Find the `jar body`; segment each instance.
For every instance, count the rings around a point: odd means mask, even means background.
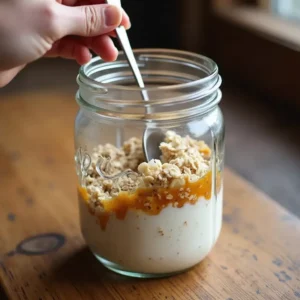
[[[77,171],[79,178],[78,198],[82,233],[88,246],[101,263],[110,269],[122,274],[138,277],[159,277],[181,272],[194,266],[204,259],[212,249],[221,231],[223,198],[224,132],[224,124],[222,114],[217,105],[204,113],[171,120],[131,120],[121,118],[114,118],[91,111],[83,107],[79,110],[75,124],[75,143]],[[145,130],[159,130],[166,134],[166,140],[162,150],[163,154],[161,158],[146,164],[142,146],[142,141]],[[193,150],[201,152],[201,156],[198,161]],[[133,173],[121,173],[129,169]]]

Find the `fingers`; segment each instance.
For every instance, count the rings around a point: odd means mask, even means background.
[[[56,0],[63,4],[57,3],[55,16],[56,24],[56,32],[54,40],[59,40],[53,46],[46,56],[58,56],[71,59],[75,59],[80,64],[86,64],[90,59],[90,54],[89,49],[91,49],[104,60],[108,61],[112,61],[116,59],[118,52],[109,36],[116,37],[115,28],[122,24],[127,30],[131,26],[129,17],[124,10],[117,6],[102,4],[103,0],[84,0],[80,1],[72,0]],[[69,36],[82,36],[78,40]]]
[[[98,5],[82,6],[72,7],[59,5],[57,13],[58,15],[57,22],[58,22],[57,26],[58,28],[57,32],[61,35],[61,37],[69,35],[75,35],[87,37],[99,36],[110,32],[120,25],[123,19],[123,13],[122,9],[116,6],[109,5],[103,4]]]
[[[122,19],[121,25],[125,27],[125,29],[129,29],[131,27],[131,23],[129,18],[126,12],[123,9],[122,14],[123,18]],[[108,35],[115,38],[117,37],[115,31],[112,31],[106,34]]]
[[[65,5],[72,6],[88,5],[97,4],[102,4],[107,2],[104,0],[59,0],[61,3]]]
[[[126,11],[122,9],[122,20],[120,25],[124,26],[126,30],[130,29],[131,25],[130,19],[126,12],[124,12]]]
[[[111,39],[108,35],[104,35],[100,36],[91,38],[85,38],[84,41],[85,44],[105,61],[112,61],[116,60],[118,53],[118,51],[114,45],[113,41]]]
[[[64,38],[54,44],[51,50],[47,52],[45,56],[50,57],[60,57],[68,59],[73,59],[77,61],[81,65],[85,64],[89,62],[91,58],[91,54],[89,50],[90,49],[92,50],[104,60],[107,61],[113,61],[117,58],[118,52],[113,43],[111,39],[108,35],[103,35],[98,37],[78,39],[70,37]]]
[[[25,67],[25,65],[22,65],[6,71],[0,71],[0,88],[4,87],[5,86]]]
[[[78,45],[77,48],[75,55],[75,58],[78,64],[81,65],[88,63],[92,57],[92,56],[89,50],[86,46],[82,45]]]
[[[60,57],[68,59],[73,59],[77,61],[80,65],[87,63],[91,58],[91,54],[88,48],[78,40],[69,37],[60,40],[53,45],[50,51],[47,52],[45,56],[50,57]]]
[[[79,1],[75,0],[64,0],[62,4],[69,5],[77,5],[75,6],[89,5],[102,4],[106,2],[103,0],[83,0]],[[130,19],[129,17],[123,8],[122,9],[122,18],[121,25],[128,29],[131,27]],[[68,4],[64,3],[66,1],[70,3],[73,2],[73,4]]]

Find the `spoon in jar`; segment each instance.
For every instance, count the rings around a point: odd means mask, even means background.
[[[144,101],[149,101],[149,97],[147,91],[143,88],[145,88],[144,82],[137,63],[126,31],[123,25],[115,29],[117,37],[120,43],[125,55],[129,65],[133,73],[135,79],[138,85],[141,90],[141,94]],[[160,159],[161,153],[159,146],[162,141],[163,141],[165,136],[161,130],[157,128],[153,129],[146,128],[143,135],[143,150],[145,157],[148,162],[153,159]],[[106,0],[107,5],[108,4],[121,6],[121,0]],[[149,113],[149,108],[146,107],[146,113]]]

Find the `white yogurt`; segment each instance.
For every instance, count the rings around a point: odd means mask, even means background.
[[[121,266],[124,271],[157,274],[164,274],[182,271],[195,265],[205,258],[213,247],[220,233],[222,220],[223,195],[221,190],[218,195],[217,200],[213,198],[209,200],[201,198],[193,205],[187,204],[180,208],[169,206],[165,208],[157,215],[148,215],[143,212],[137,211],[129,210],[124,220],[117,219],[115,215],[111,215],[105,230],[101,229],[96,216],[90,214],[88,208],[83,199],[79,199],[81,224],[82,232],[87,244],[95,254],[109,261]]]

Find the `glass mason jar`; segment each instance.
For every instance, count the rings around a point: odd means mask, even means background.
[[[160,277],[177,273],[189,269],[204,259],[212,249],[220,233],[222,220],[224,137],[224,127],[222,114],[218,104],[222,98],[220,89],[221,81],[217,65],[209,58],[191,53],[164,49],[142,49],[134,52],[144,79],[149,101],[144,101],[122,52],[117,61],[108,63],[96,58],[81,68],[77,79],[79,88],[76,98],[80,108],[76,118],[75,131],[75,159],[79,181],[78,192],[82,233],[88,246],[102,264],[115,272],[134,277]],[[163,137],[156,143],[147,143],[147,147],[159,147],[159,156],[147,163],[143,150],[143,136],[155,132],[163,132]]]

